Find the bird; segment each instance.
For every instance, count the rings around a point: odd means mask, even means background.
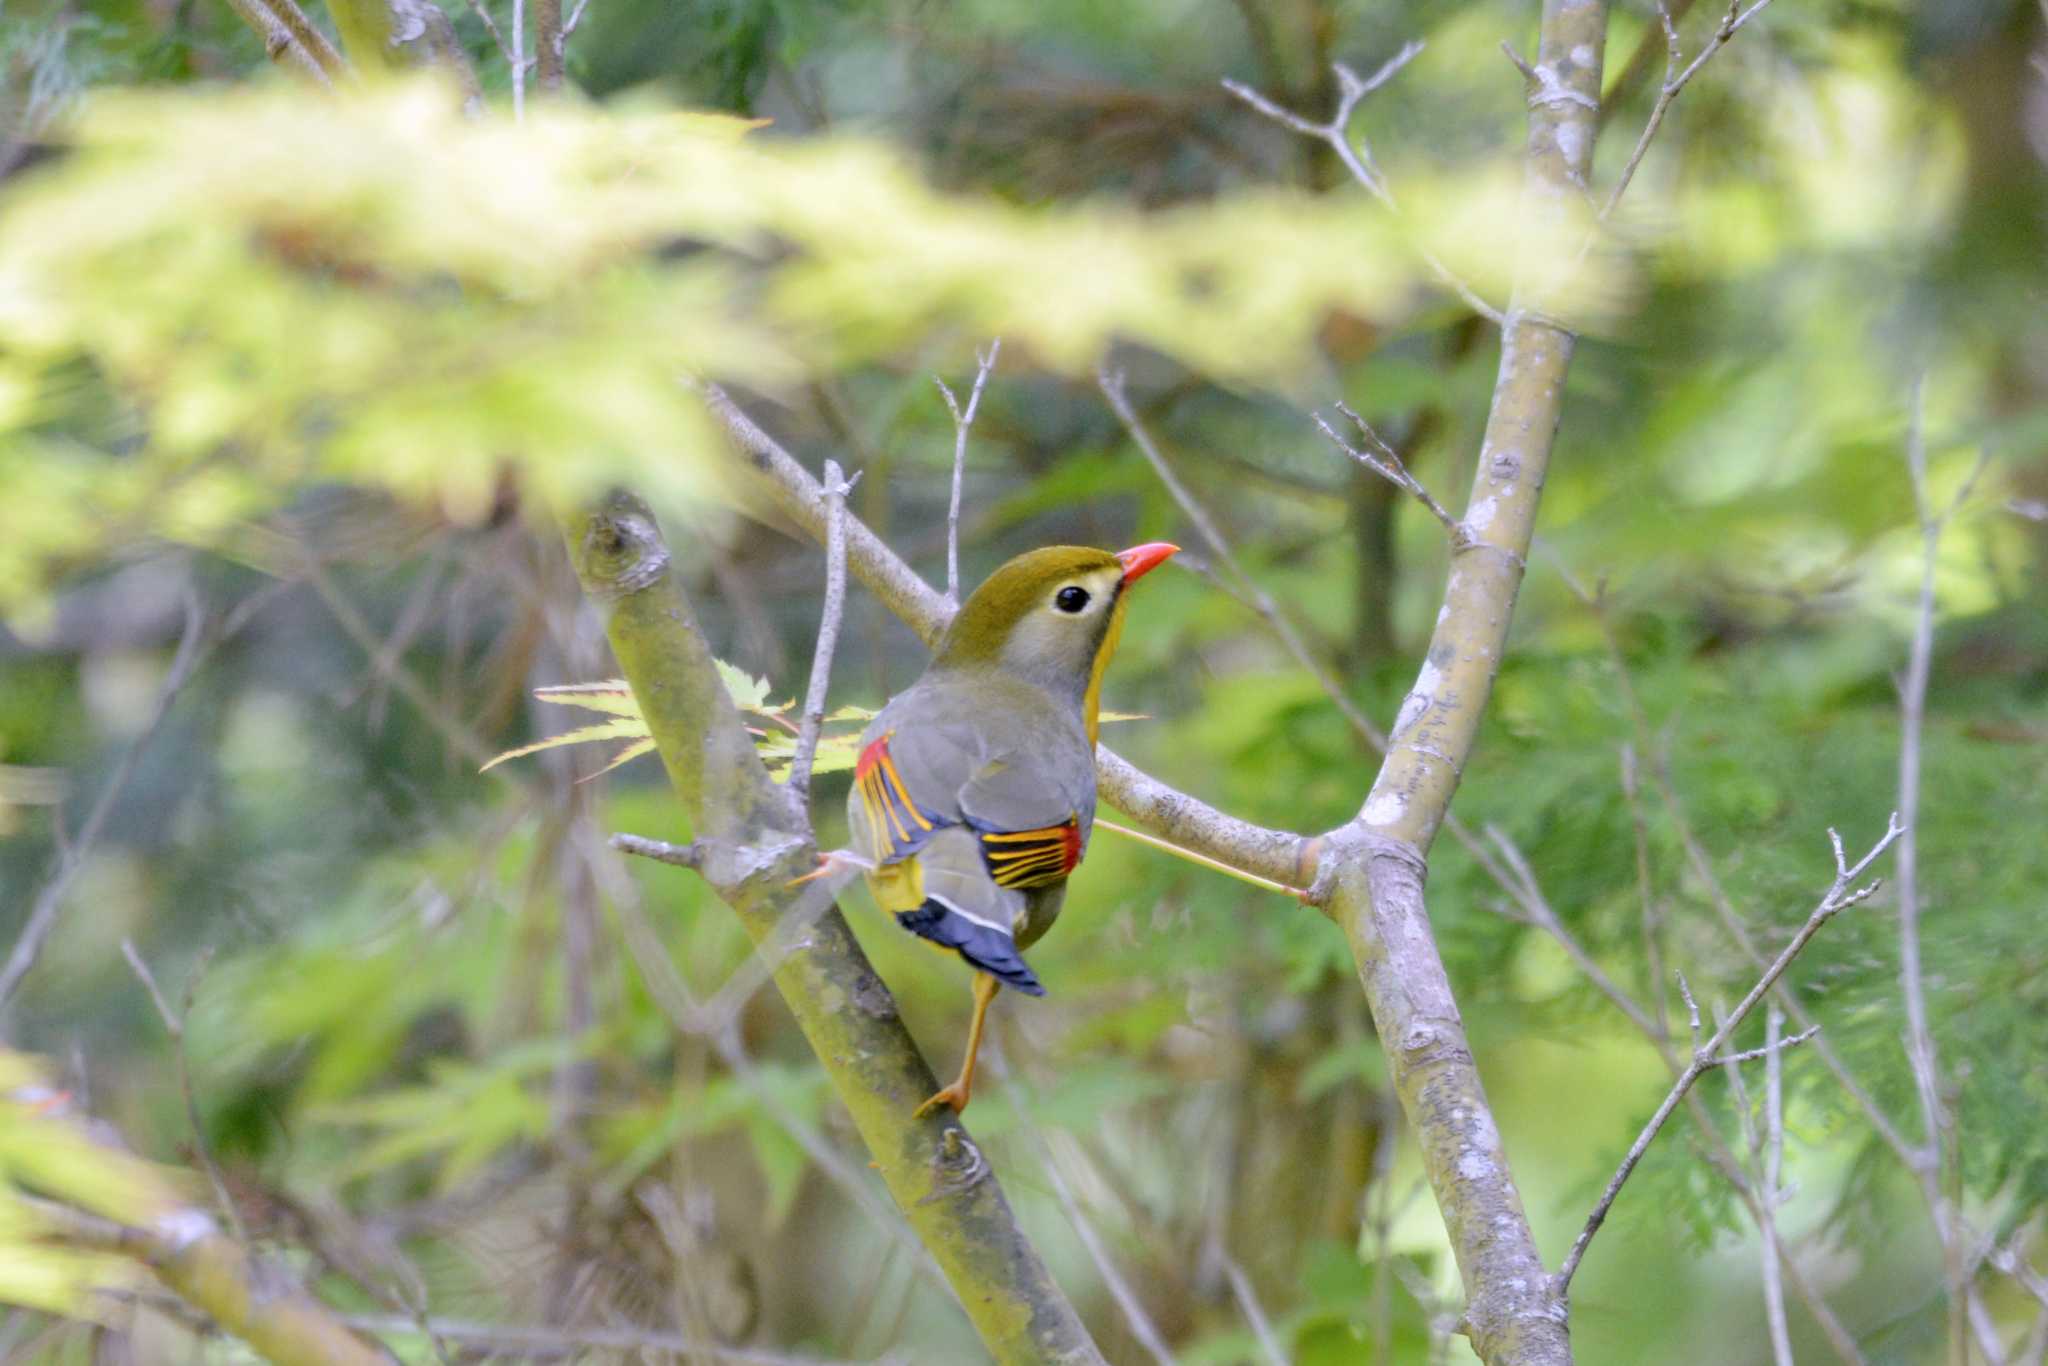
[[[922,676],[880,710],[860,736],[848,807],[854,855],[878,904],[899,926],[973,968],[973,1014],[959,1075],[916,1109],[919,1118],[943,1106],[962,1112],[968,1107],[987,1010],[1002,987],[1041,997],[1046,990],[1022,954],[1054,924],[1064,902],[1067,879],[1085,856],[1095,813],[1095,752],[1103,675],[1121,636],[1132,586],[1179,550],[1169,542],[1150,542],[1113,553],[1089,547],[1052,546],[1021,554],[996,569],[961,605]]]

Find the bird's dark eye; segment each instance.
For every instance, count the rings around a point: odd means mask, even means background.
[[[1087,591],[1077,586],[1068,586],[1061,589],[1055,596],[1055,604],[1061,611],[1073,614],[1081,612],[1089,603],[1091,597]]]

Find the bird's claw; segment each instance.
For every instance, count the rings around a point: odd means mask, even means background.
[[[940,1090],[920,1105],[914,1113],[914,1118],[923,1118],[941,1106],[948,1106],[957,1113],[964,1112],[969,1103],[970,1091],[957,1080]]]
[[[817,867],[811,872],[791,879],[785,884],[785,888],[791,888],[852,869],[872,871],[875,865],[872,861],[846,849],[819,852],[817,856]]]

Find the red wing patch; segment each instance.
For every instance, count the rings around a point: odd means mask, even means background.
[[[993,880],[1003,887],[1033,888],[1064,880],[1079,862],[1083,853],[1078,819],[1072,816],[1063,824],[1016,832],[976,829],[986,866]]]
[[[857,759],[855,783],[868,824],[872,848],[881,862],[895,862],[920,848],[941,826],[951,823],[921,809],[911,797],[888,750],[889,734],[884,734],[865,747]]]

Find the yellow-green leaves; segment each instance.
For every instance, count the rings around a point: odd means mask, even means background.
[[[500,754],[483,766],[485,770],[511,759],[563,746],[618,739],[627,742],[598,773],[607,772],[656,748],[636,700],[624,678],[597,682],[535,689],[537,700],[587,709],[612,718],[548,737]],[[715,662],[736,707],[747,717],[764,724],[748,726],[765,763],[772,769],[788,764],[794,753],[797,728],[789,713],[796,707],[793,699],[771,704],[768,683],[720,660]],[[824,732],[819,742],[814,772],[828,772],[853,767],[860,727],[875,714],[871,710],[847,705],[826,715],[827,724],[854,723],[851,729]]]
[[[72,553],[146,533],[208,543],[310,481],[337,480],[386,490],[462,522],[485,518],[507,486],[552,504],[625,480],[661,501],[719,496],[714,431],[687,381],[695,377],[773,389],[879,357],[936,330],[1003,335],[1020,358],[1074,374],[1092,368],[1114,338],[1140,341],[1221,379],[1298,386],[1315,372],[1314,332],[1332,309],[1387,325],[1422,299],[1416,237],[1444,236],[1427,208],[1396,222],[1360,194],[1306,197],[1267,190],[1149,214],[1112,201],[1039,209],[937,192],[895,151],[865,140],[742,136],[752,123],[703,115],[540,106],[524,122],[464,118],[456,94],[429,82],[386,82],[324,98],[289,87],[100,91],[85,103],[61,159],[17,182],[0,223],[0,562],[0,602],[18,601]],[[1484,213],[1481,250],[1456,250],[1482,290],[1500,288],[1514,216]],[[1417,189],[1414,205],[1467,202]],[[1469,244],[1471,215],[1449,235]]]

